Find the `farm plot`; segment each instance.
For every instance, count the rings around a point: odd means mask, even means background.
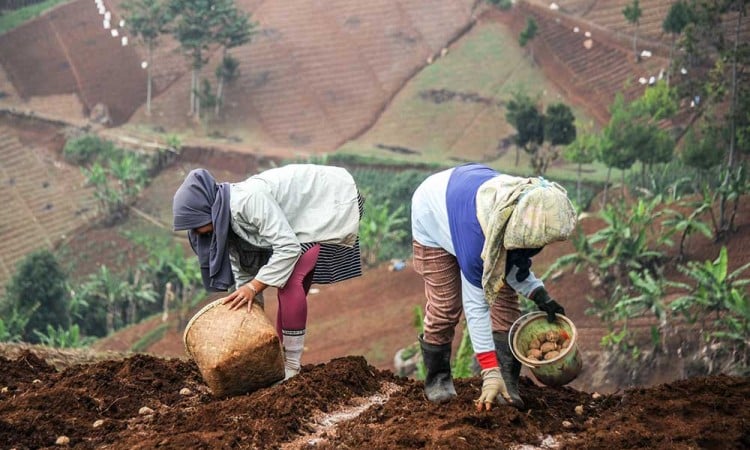
[[[325,364],[305,366],[301,374],[287,382],[246,395],[220,400],[210,396],[193,363],[139,355],[124,359],[74,366],[59,372],[29,352],[11,360],[0,357],[0,440],[14,448],[52,447],[57,441],[78,448],[307,448],[370,448],[374,449],[445,448],[645,448],[742,448],[748,444],[747,422],[750,418],[750,380],[725,376],[689,379],[646,389],[632,389],[616,395],[601,395],[564,388],[543,388],[522,377],[521,390],[528,409],[521,412],[505,405],[489,411],[477,412],[473,404],[482,384],[479,378],[459,379],[456,383],[458,397],[446,405],[431,405],[424,397],[421,383],[372,368],[363,357],[351,356],[332,360]]]

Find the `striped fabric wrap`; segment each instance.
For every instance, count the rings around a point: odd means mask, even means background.
[[[357,277],[362,275],[361,255],[359,239],[358,237],[355,244],[350,247],[333,244],[321,244],[319,256],[315,268],[313,276],[313,283],[320,284],[329,284]],[[364,213],[364,199],[359,193],[358,197],[359,215],[361,220]],[[315,242],[301,244],[303,253],[316,244]]]

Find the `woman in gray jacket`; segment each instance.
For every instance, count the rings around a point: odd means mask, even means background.
[[[191,171],[175,194],[173,204],[174,230],[187,230],[192,248],[199,257],[204,285],[207,290],[220,291],[234,290],[221,300],[233,310],[252,305],[252,299],[270,286],[278,288],[277,330],[285,350],[286,379],[299,373],[307,319],[307,294],[312,283],[331,283],[362,275],[358,239],[358,230],[363,202],[352,176],[343,168],[305,164],[295,164],[265,171],[238,183],[219,183],[203,168]]]

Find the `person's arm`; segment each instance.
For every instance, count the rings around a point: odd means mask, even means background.
[[[265,192],[256,192],[249,196],[247,200],[243,205],[241,213],[247,223],[251,233],[256,234],[261,242],[266,243],[272,247],[273,252],[267,263],[261,267],[254,279],[261,284],[280,288],[284,286],[291,275],[295,265],[301,254],[301,246],[284,213],[274,199]]]
[[[261,242],[266,242],[273,248],[273,252],[268,262],[261,268],[253,279],[243,284],[238,283],[236,291],[223,299],[223,303],[230,303],[230,309],[236,309],[248,302],[251,307],[250,300],[269,286],[283,287],[289,278],[301,253],[301,246],[281,209],[275,200],[264,192],[255,192],[246,199],[242,206],[241,215],[245,222],[244,225],[250,233],[256,234]]]
[[[483,288],[472,285],[463,274],[461,274],[462,288],[462,301],[468,329],[474,351],[482,369],[489,369],[498,366],[494,342],[492,336],[490,309],[488,304],[484,297]]]
[[[506,277],[506,281],[513,290],[527,298],[531,298],[533,292],[540,288],[544,288],[543,282],[534,275],[535,274],[528,269],[526,277],[518,277],[519,267],[514,265],[512,265]]]
[[[528,275],[526,277],[518,276],[519,268],[516,266],[512,266],[506,277],[506,282],[517,292],[532,300],[540,309],[548,314],[548,321],[551,323],[555,321],[555,314],[565,314],[564,308],[558,303],[550,297],[542,281],[536,277],[530,270],[527,270]]]
[[[490,410],[500,394],[510,403],[510,396],[500,372],[495,346],[492,336],[490,309],[484,297],[483,289],[471,284],[462,273],[462,301],[472,345],[481,369],[481,375],[483,380],[481,393],[479,398],[475,400],[477,410]]]

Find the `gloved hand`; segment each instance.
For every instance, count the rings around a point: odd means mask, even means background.
[[[477,411],[481,411],[483,409],[490,410],[498,395],[502,395],[508,402],[510,405],[511,399],[501,375],[499,368],[494,368],[482,370],[481,374],[483,379],[482,391],[479,399],[475,400]]]
[[[531,298],[541,311],[546,312],[548,316],[548,322],[552,324],[555,320],[555,313],[563,315],[565,314],[564,308],[553,299],[549,297],[549,293],[542,287],[535,290],[532,294]]]

